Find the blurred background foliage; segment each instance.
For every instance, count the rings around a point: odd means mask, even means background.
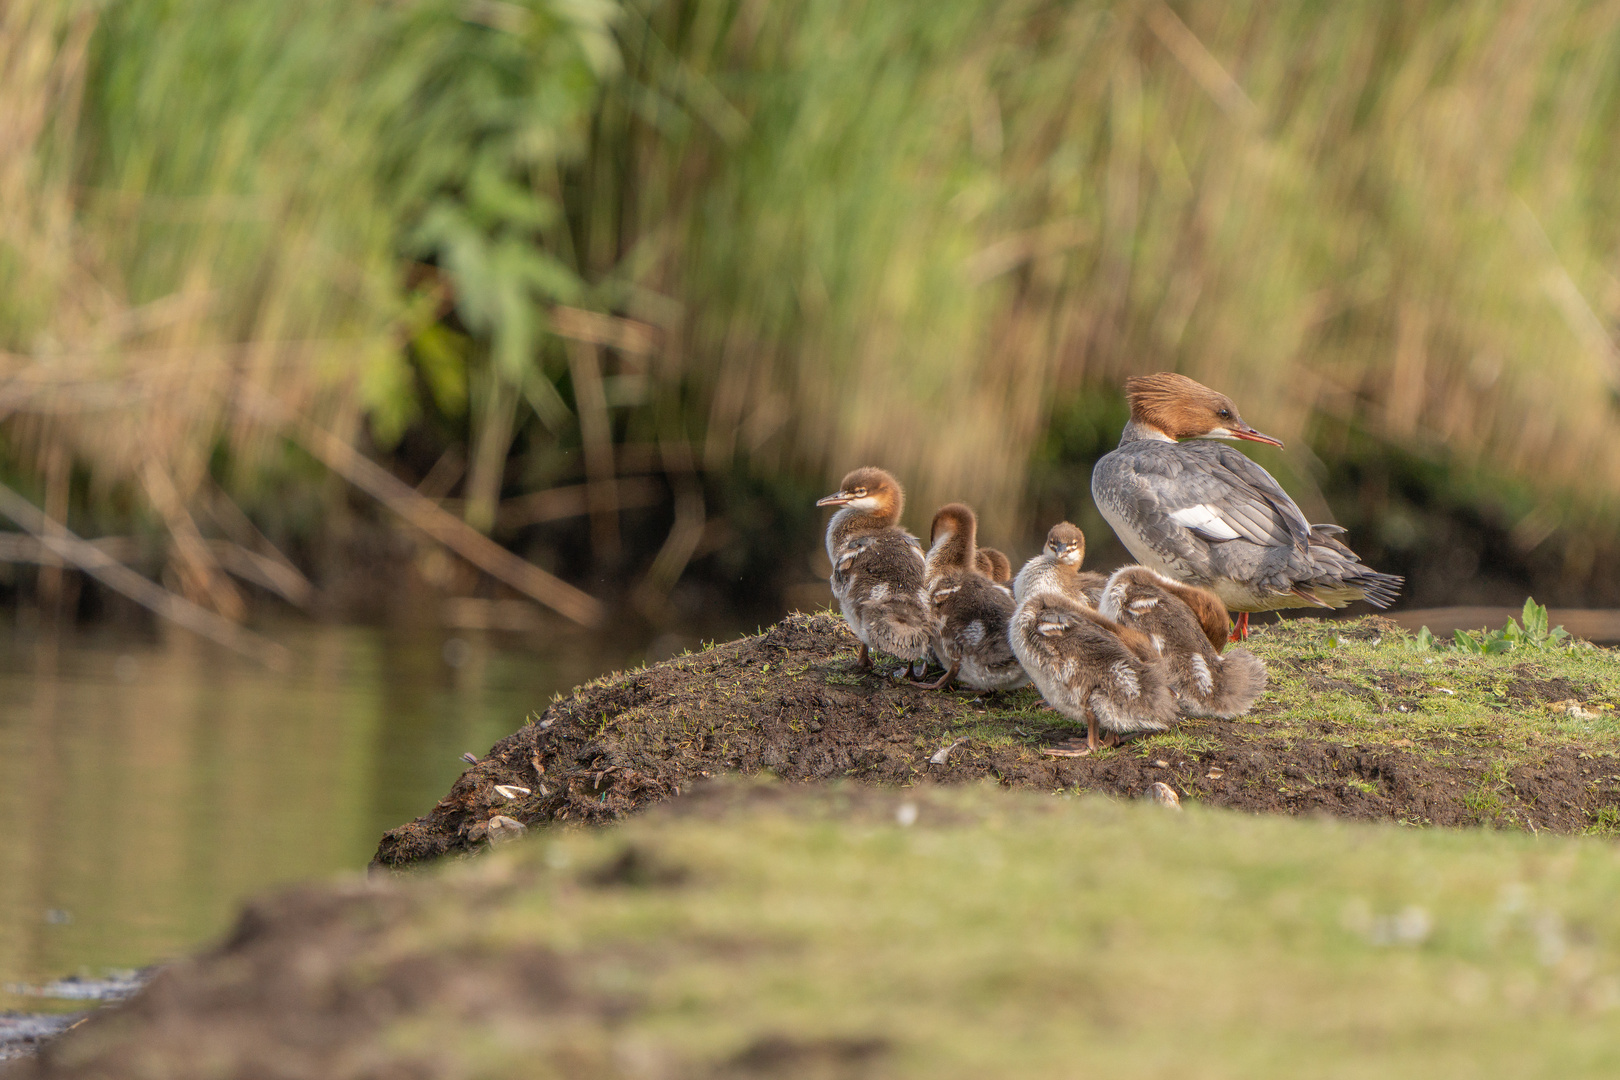
[[[0,9],[0,431],[4,478],[81,535],[122,536],[192,599],[237,618],[245,609],[228,578],[267,561],[326,583],[382,552],[389,519],[329,478],[297,432],[331,431],[477,531],[656,622],[680,615],[682,575],[763,608],[813,578],[814,498],[854,464],[882,462],[909,483],[914,529],[936,503],[959,497],[981,509],[987,539],[1024,555],[1060,515],[1083,524],[1105,563],[1108,531],[1089,505],[1088,471],[1124,423],[1118,387],[1128,374],[1176,368],[1234,395],[1250,422],[1289,443],[1287,452],[1258,451],[1315,520],[1338,520],[1379,568],[1411,574],[1413,603],[1489,602],[1498,588],[1561,603],[1620,603],[1620,501],[1620,186],[1620,3],[1339,3],[764,0],[413,0],[337,5],[301,0],[12,0]],[[489,585],[417,553],[406,559],[430,585],[465,594]]]

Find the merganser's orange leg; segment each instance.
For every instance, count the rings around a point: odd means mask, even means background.
[[[1236,621],[1229,638],[1229,642],[1238,642],[1246,640],[1248,632],[1248,612],[1242,612]]]
[[[940,678],[933,683],[912,682],[917,686],[924,689],[937,690],[947,688],[958,673],[960,666],[960,660],[953,662]]]
[[[861,672],[868,672],[872,670],[873,664],[868,646],[864,642],[860,644],[856,669]]]

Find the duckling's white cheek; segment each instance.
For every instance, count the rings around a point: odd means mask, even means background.
[[[876,510],[879,505],[879,501],[874,497],[869,495],[856,499],[852,500],[846,505],[860,511],[869,511]]]

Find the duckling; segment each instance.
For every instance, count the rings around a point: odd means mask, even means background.
[[[1059,712],[1087,726],[1087,754],[1097,748],[1099,726],[1106,732],[1101,745],[1115,745],[1125,733],[1163,731],[1176,719],[1176,701],[1169,687],[1167,665],[1149,643],[1137,642],[1147,655],[1128,647],[1125,638],[1145,639],[1141,631],[1122,627],[1056,587],[1036,587],[1021,596],[1008,629],[1012,650],[1047,702]]]
[[[906,661],[922,660],[930,646],[932,627],[930,604],[924,591],[924,557],[919,540],[898,524],[905,497],[898,480],[880,468],[864,467],[846,474],[838,492],[818,500],[817,506],[837,506],[841,508],[830,520],[826,536],[828,556],[833,568],[829,583],[839,601],[847,624],[860,642],[858,669],[864,671],[872,669],[871,650],[876,649]]]
[[[993,582],[1006,587],[1012,579],[1012,570],[1009,558],[997,549],[989,547],[978,547],[975,552],[974,561],[975,567]]]
[[[1099,614],[1149,634],[1166,661],[1171,686],[1183,714],[1227,719],[1246,713],[1266,686],[1267,673],[1264,663],[1246,648],[1231,648],[1223,657],[1214,642],[1225,642],[1229,620],[1224,604],[1210,592],[1173,582],[1145,566],[1127,566],[1113,573],[1103,593]]]
[[[926,590],[932,604],[934,628],[933,651],[947,671],[927,689],[945,688],[956,678],[971,688],[986,691],[1009,689],[1025,685],[1029,680],[1013,653],[1007,637],[1007,623],[1014,606],[1011,594],[980,571],[975,564],[976,516],[968,506],[955,502],[939,509],[932,523],[925,575]]]
[[[1053,587],[1089,607],[1096,608],[1108,579],[1106,574],[1080,571],[1086,544],[1084,534],[1077,526],[1065,521],[1052,527],[1042,552],[1027,562],[1020,572],[1014,586],[1015,598],[1020,599],[1039,584],[1043,587]]]

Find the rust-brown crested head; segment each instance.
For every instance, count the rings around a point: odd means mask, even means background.
[[[998,549],[986,547],[976,549],[975,556],[975,566],[985,576],[998,583],[1008,583],[1012,578],[1012,566],[1008,557]]]
[[[880,468],[868,466],[856,469],[845,475],[838,491],[819,500],[816,506],[849,506],[890,523],[898,521],[903,510],[904,494],[900,484],[893,475]]]
[[[1053,526],[1049,531],[1044,551],[1063,565],[1078,568],[1084,560],[1086,542],[1083,531],[1071,523],[1065,521]]]
[[[1126,394],[1133,422],[1157,431],[1173,439],[1192,438],[1240,439],[1282,446],[1280,441],[1255,430],[1244,422],[1235,404],[1229,397],[1178,373],[1163,372],[1126,379]]]

